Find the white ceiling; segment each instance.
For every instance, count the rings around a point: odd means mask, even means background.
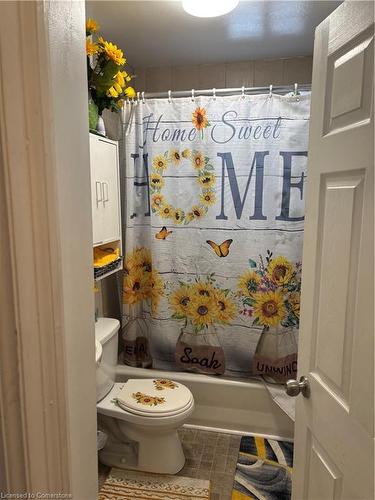
[[[86,2],[87,17],[92,17],[100,23],[104,37],[109,39],[122,48],[132,66],[141,67],[212,63],[267,58],[289,57],[312,54],[314,30],[317,25],[339,5],[342,1],[291,1],[242,0],[236,9],[227,15],[215,18],[198,18],[185,14],[179,0],[147,0],[127,1],[90,0]]]

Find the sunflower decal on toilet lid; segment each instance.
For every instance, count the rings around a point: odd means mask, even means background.
[[[157,390],[172,389],[178,388],[178,385],[174,382],[170,380],[166,379],[157,379],[152,381],[155,387]]]
[[[148,395],[141,392],[137,392],[132,394],[132,396],[137,402],[138,403],[147,406],[154,406],[165,403],[165,398],[161,397],[157,397]]]

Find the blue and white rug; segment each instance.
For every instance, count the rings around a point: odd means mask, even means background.
[[[293,462],[293,443],[289,442],[272,440],[259,437],[244,436],[241,440],[240,448],[231,500],[290,500],[291,496],[291,477]]]

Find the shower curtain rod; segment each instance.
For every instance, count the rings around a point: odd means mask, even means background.
[[[147,92],[137,93],[138,99],[148,99],[152,98],[156,99],[163,98],[169,98],[192,97],[193,99],[200,96],[233,95],[239,93],[245,95],[253,95],[266,93],[273,94],[285,94],[291,92],[307,91],[311,90],[311,84],[303,84],[301,85],[295,84],[293,85],[271,86],[253,87],[227,88],[217,89],[214,88],[202,90],[191,89],[193,90],[176,91],[154,92],[149,93]]]

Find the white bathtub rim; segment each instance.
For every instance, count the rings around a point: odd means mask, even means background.
[[[116,380],[118,376],[126,376],[130,374],[134,375],[135,373],[142,378],[148,378],[153,377],[175,379],[182,382],[184,381],[182,380],[191,381],[191,377],[198,382],[198,381],[203,382],[206,384],[221,385],[228,385],[241,387],[242,386],[246,387],[250,384],[254,384],[254,388],[258,388],[263,391],[265,388],[263,383],[258,377],[252,377],[247,379],[204,374],[192,372],[179,372],[154,369],[134,367],[122,364],[118,364],[116,368]]]

